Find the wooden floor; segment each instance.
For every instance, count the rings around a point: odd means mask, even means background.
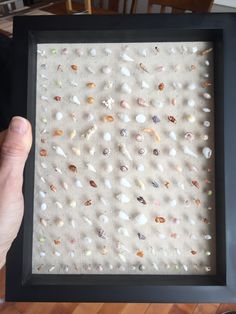
[[[189,313],[198,314],[220,314],[226,312],[224,311],[236,310],[236,304],[147,304],[112,303],[39,303],[16,303],[10,302],[8,303],[0,304],[0,313],[3,314],[71,314],[145,314],[191,314]],[[0,273],[0,298],[4,297],[5,276],[5,272],[3,269]]]

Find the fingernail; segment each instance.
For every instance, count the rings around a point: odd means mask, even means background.
[[[21,117],[17,116],[15,117],[13,117],[10,123],[9,130],[10,128],[10,131],[17,133],[22,135],[26,133],[28,129],[28,125],[27,120]]]

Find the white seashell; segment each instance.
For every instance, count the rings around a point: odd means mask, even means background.
[[[210,127],[211,123],[210,125],[210,121],[204,121],[203,124],[205,127]]]
[[[191,52],[194,53],[196,53],[198,50],[199,49],[195,46],[191,48]]]
[[[103,214],[101,214],[98,218],[101,223],[108,223],[109,220],[107,216]]]
[[[170,201],[170,205],[171,207],[175,207],[177,205],[177,201],[174,199]]]
[[[210,64],[209,60],[206,60],[205,63],[206,66],[209,66]]]
[[[119,218],[121,218],[123,220],[129,220],[129,216],[123,211],[120,211],[119,214]]]
[[[125,76],[128,77],[130,77],[130,73],[129,69],[125,67],[121,67],[120,69],[120,73]]]
[[[46,254],[44,251],[41,251],[39,255],[41,256],[39,257],[43,257],[47,255]]]
[[[137,186],[138,186],[143,190],[145,190],[145,185],[140,179],[136,179]]]
[[[55,116],[56,120],[60,121],[63,117],[63,114],[60,112],[56,112]]]
[[[145,49],[141,49],[139,52],[140,56],[145,57],[147,56],[147,50]]]
[[[176,133],[174,131],[170,131],[172,132],[169,132],[169,137],[175,141],[177,140]]]
[[[58,208],[62,209],[63,207],[61,203],[57,201],[56,200],[55,204]]]
[[[125,236],[129,237],[130,236],[128,230],[126,228],[122,227],[121,227],[119,228],[118,229],[118,233]]]
[[[133,62],[134,60],[125,53],[122,53],[120,56],[122,59],[123,60],[127,62]]]
[[[105,184],[107,188],[111,189],[112,187],[111,183],[109,179],[105,179],[104,181],[104,185]]]
[[[113,103],[114,105],[114,99],[110,97],[107,99],[102,101],[102,103],[107,109],[111,110],[112,108]]]
[[[144,170],[145,169],[143,164],[139,164],[138,166],[137,164],[137,170],[143,172]]]
[[[75,256],[75,252],[74,251],[70,251],[69,253],[70,257],[74,258],[73,257]]]
[[[52,146],[52,148],[56,151],[56,155],[57,154],[64,157],[64,158],[68,158],[67,157],[62,148],[58,146]]]
[[[203,111],[204,112],[208,113],[211,112],[211,109],[209,108],[204,108],[202,109]]]
[[[212,236],[210,235],[204,235],[204,239],[209,240],[213,239],[212,238]]]
[[[89,66],[85,69],[88,69],[86,70],[92,74],[95,74],[95,70],[91,67]]]
[[[46,196],[46,193],[42,191],[39,191],[39,195],[43,198],[47,197]]]
[[[112,68],[108,66],[104,66],[102,69],[102,72],[105,74],[110,74],[112,72]]]
[[[130,201],[130,200],[125,194],[121,193],[119,194],[117,194],[116,197],[121,203],[129,203]]]
[[[71,102],[76,104],[79,105],[80,105],[80,102],[77,96],[73,95],[75,96],[71,96],[70,99]]]
[[[111,55],[112,51],[112,50],[108,48],[104,48],[104,51],[107,56]]]
[[[111,173],[113,170],[113,166],[109,164],[105,167],[105,170],[108,172],[106,173]]]
[[[120,253],[118,255],[123,262],[126,262],[126,259],[124,255]]]
[[[95,148],[93,147],[89,149],[89,154],[92,156],[96,155],[95,154]]]
[[[76,202],[77,201],[73,200],[71,201],[70,201],[69,205],[71,206],[69,207],[75,208],[76,206]]]
[[[85,253],[86,256],[91,256],[92,255],[92,251],[90,250],[86,250]]]
[[[46,183],[45,179],[42,177],[40,177],[41,181],[44,183]]]
[[[172,46],[169,50],[170,55],[171,54],[175,54],[176,53],[176,49],[173,47]]]
[[[135,120],[139,123],[143,123],[147,120],[146,119],[145,115],[141,114],[138,114],[135,119],[137,119]]]
[[[111,135],[109,132],[105,132],[107,133],[104,133],[103,138],[105,141],[111,141],[112,136]]]
[[[125,145],[126,144],[121,143],[123,144],[120,144],[118,145],[119,149],[120,152],[131,161],[133,160],[132,156],[131,155],[127,149]]]
[[[155,270],[159,270],[159,269],[158,265],[154,262],[152,262],[152,266],[153,266]]]
[[[209,73],[205,73],[204,72],[203,77],[208,78],[209,77]]]
[[[81,49],[77,48],[76,50],[75,48],[75,53],[80,57],[84,55],[84,53]]]
[[[93,126],[89,128],[86,132],[82,134],[82,138],[83,137],[87,140],[89,140],[92,134],[93,135],[97,130],[97,126],[94,124]]]
[[[188,89],[191,90],[195,90],[196,88],[196,84],[194,83],[192,83],[188,85]]]
[[[42,74],[40,75],[42,79],[48,80],[47,76],[44,74]]]
[[[129,188],[133,187],[132,186],[128,180],[124,178],[121,178],[120,180],[120,184],[125,187]]]
[[[76,130],[72,130],[70,133],[69,137],[71,138],[69,139],[74,139],[77,133]]]
[[[203,154],[206,159],[207,159],[211,158],[212,152],[212,150],[208,147],[204,147],[202,151]]]
[[[84,237],[83,240],[83,242],[87,244],[91,244],[92,243],[92,239],[89,237]]]
[[[92,164],[88,163],[86,165],[88,169],[89,170],[96,173],[96,169],[95,168]]]
[[[70,221],[71,226],[74,228],[76,227],[75,221],[72,219]]]
[[[187,272],[188,270],[188,266],[184,264],[182,265],[184,270]]]
[[[147,88],[147,89],[151,87],[144,81],[141,81],[141,87],[142,89]]]
[[[38,48],[37,53],[42,57],[46,55],[46,51],[45,50],[41,50],[39,49]]]
[[[128,84],[127,83],[123,83],[120,88],[121,90],[121,92],[129,94],[131,94],[132,90]]]
[[[188,115],[187,118],[188,122],[193,123],[197,120],[196,119],[195,116],[191,115]]]
[[[83,219],[87,224],[92,225],[93,225],[92,221],[85,216],[83,216]]]
[[[157,166],[159,170],[159,171],[164,172],[164,168],[163,165],[159,164]]]
[[[74,81],[70,81],[70,85],[74,87],[77,87],[79,85]]]
[[[56,167],[55,170],[57,173],[62,174],[62,173],[61,169],[60,169]]]
[[[158,72],[164,72],[165,71],[165,67],[161,65],[159,67],[158,65],[156,69],[157,71]]]
[[[169,155],[172,156],[176,156],[176,150],[173,148],[169,150]]]
[[[76,186],[80,188],[84,187],[83,186],[80,180],[77,179],[75,182]]]
[[[41,100],[48,101],[48,97],[42,95],[41,98]]]
[[[160,239],[165,239],[166,237],[166,235],[165,234],[159,233],[158,236]]]
[[[126,123],[130,121],[130,119],[128,115],[123,113],[117,113],[118,118],[122,121]]]
[[[189,221],[192,225],[195,225],[196,224],[195,220],[194,220],[190,218]]]
[[[146,216],[143,214],[139,214],[135,216],[134,220],[137,224],[142,225],[146,224],[148,220]]]
[[[111,81],[107,81],[106,83],[105,81],[104,87],[105,91],[107,89],[111,89],[113,86],[113,82]]]
[[[61,256],[61,253],[57,251],[54,251],[54,255],[59,256]]]
[[[80,156],[81,153],[79,148],[75,147],[73,147],[71,148],[74,153],[78,156]]]
[[[206,99],[211,99],[211,95],[208,93],[203,93],[203,97]]]
[[[194,107],[195,105],[195,101],[193,99],[189,99],[187,102],[187,105],[190,107]]]
[[[104,204],[102,205],[106,205],[104,206],[108,205],[108,202],[102,197],[99,197],[100,201]]]
[[[96,54],[96,49],[94,48],[90,49],[89,52],[90,56],[95,57],[97,53]]]
[[[46,203],[42,203],[40,207],[41,210],[43,211],[47,209],[47,207]]]
[[[184,148],[184,153],[190,156],[197,158],[198,157],[197,154],[196,154],[186,146]]]

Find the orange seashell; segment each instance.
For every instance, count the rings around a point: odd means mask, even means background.
[[[165,218],[160,216],[156,216],[155,218],[155,222],[158,223],[165,223],[166,221],[166,219]]]
[[[161,91],[163,91],[165,87],[165,84],[164,83],[160,83],[158,86],[158,89]]]
[[[78,70],[78,66],[74,64],[72,64],[71,67],[72,70],[77,71]]]
[[[107,115],[103,117],[103,121],[106,122],[113,122],[114,121],[114,117],[110,115]]]
[[[96,84],[92,82],[89,82],[85,85],[89,88],[95,88],[96,86]]]
[[[61,136],[65,133],[61,130],[58,129],[53,132],[53,136]]]
[[[87,103],[89,104],[93,104],[94,102],[94,97],[90,96],[88,97],[87,98]]]
[[[54,242],[55,245],[57,245],[61,244],[61,240],[59,239],[55,239]]]
[[[144,252],[142,250],[138,250],[136,253],[137,256],[142,257],[144,256]]]
[[[77,172],[77,167],[76,166],[71,164],[71,165],[68,166],[69,170],[73,172]]]
[[[43,149],[41,149],[40,152],[40,156],[46,157],[47,155],[47,150]]]

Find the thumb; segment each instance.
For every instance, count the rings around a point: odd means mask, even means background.
[[[10,174],[14,174],[14,177],[20,177],[23,173],[25,163],[32,144],[32,139],[31,126],[28,120],[18,116],[14,116],[11,121],[0,149],[0,169],[1,173]]]

